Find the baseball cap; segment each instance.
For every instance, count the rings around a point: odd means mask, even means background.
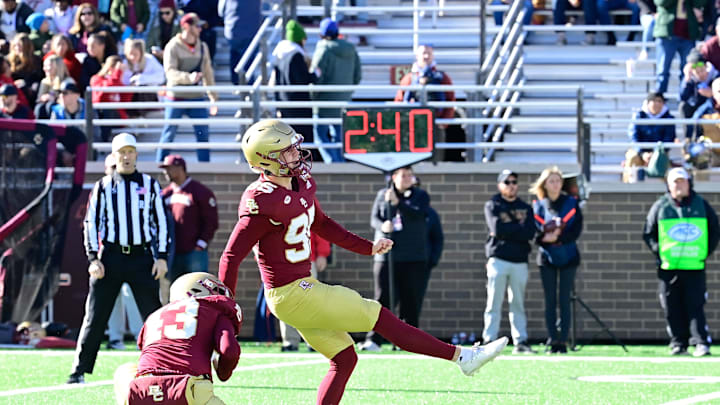
[[[18,95],[18,91],[16,87],[14,85],[10,84],[3,84],[0,88],[0,96],[5,96]]]
[[[681,179],[690,180],[691,178],[690,174],[683,168],[679,167],[678,167],[671,169],[668,173],[667,178],[667,182],[670,183],[674,182],[679,179]]]
[[[80,91],[76,84],[71,80],[66,80],[64,81],[63,81],[60,87],[60,91],[62,92],[66,92],[68,91],[80,94]]]
[[[198,26],[202,26],[206,23],[203,19],[202,21],[197,14],[193,12],[189,12],[191,13],[186,13],[181,19],[180,21],[181,25],[186,24],[193,24]]]
[[[321,36],[334,37],[338,35],[339,31],[338,26],[336,22],[330,18],[326,18],[321,21],[319,28]]]
[[[165,168],[171,166],[181,166],[184,170],[186,167],[186,163],[182,156],[175,154],[171,155],[169,155],[165,157],[163,161],[158,167],[163,168]]]
[[[509,169],[505,169],[498,175],[497,180],[497,182],[500,183],[504,182],[505,180],[511,176],[513,176],[516,178],[518,177],[517,173]]]
[[[114,153],[126,146],[130,146],[136,149],[136,138],[132,135],[128,133],[122,133],[115,136],[112,141],[112,152]]]

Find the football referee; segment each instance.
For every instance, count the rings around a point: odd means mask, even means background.
[[[116,135],[112,142],[112,152],[116,159],[116,171],[96,182],[90,197],[84,224],[84,244],[89,262],[90,286],[85,308],[85,313],[68,384],[84,383],[84,373],[92,373],[103,335],[116,298],[123,283],[127,282],[131,287],[140,311],[144,320],[161,305],[159,298],[159,280],[167,271],[167,250],[169,239],[167,222],[159,183],[151,177],[136,170],[137,151],[135,136],[126,133]],[[158,256],[155,261],[149,247],[154,236],[158,237]]]

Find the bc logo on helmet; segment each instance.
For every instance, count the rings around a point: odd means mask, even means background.
[[[668,232],[668,236],[674,240],[680,242],[692,242],[698,239],[702,235],[702,231],[696,226],[692,224],[686,223],[673,225]]]

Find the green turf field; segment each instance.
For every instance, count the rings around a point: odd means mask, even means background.
[[[343,404],[504,404],[692,404],[720,404],[720,357],[688,358],[669,357],[665,346],[630,346],[628,355],[616,346],[593,346],[565,356],[531,355],[513,356],[507,348],[503,356],[483,368],[473,377],[465,377],[455,365],[450,362],[385,350],[376,354],[360,354],[360,360],[343,399]],[[73,358],[73,351],[3,350],[0,354],[0,404],[66,404],[113,404],[112,374],[118,365],[137,360],[137,351],[100,351],[94,375],[86,375],[86,384],[81,386],[64,386]],[[328,367],[325,359],[314,353],[280,354],[279,346],[265,347],[244,343],[240,364],[229,381],[216,384],[216,394],[228,404],[314,404],[317,388]]]

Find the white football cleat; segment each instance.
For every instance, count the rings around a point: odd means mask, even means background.
[[[485,345],[475,344],[472,349],[472,355],[467,359],[463,359],[457,363],[464,374],[471,377],[475,372],[485,364],[497,357],[507,345],[510,340],[506,337],[502,337]]]
[[[381,347],[373,341],[371,340],[367,340],[365,341],[359,345],[358,349],[362,351],[371,351],[376,352],[381,351]]]

